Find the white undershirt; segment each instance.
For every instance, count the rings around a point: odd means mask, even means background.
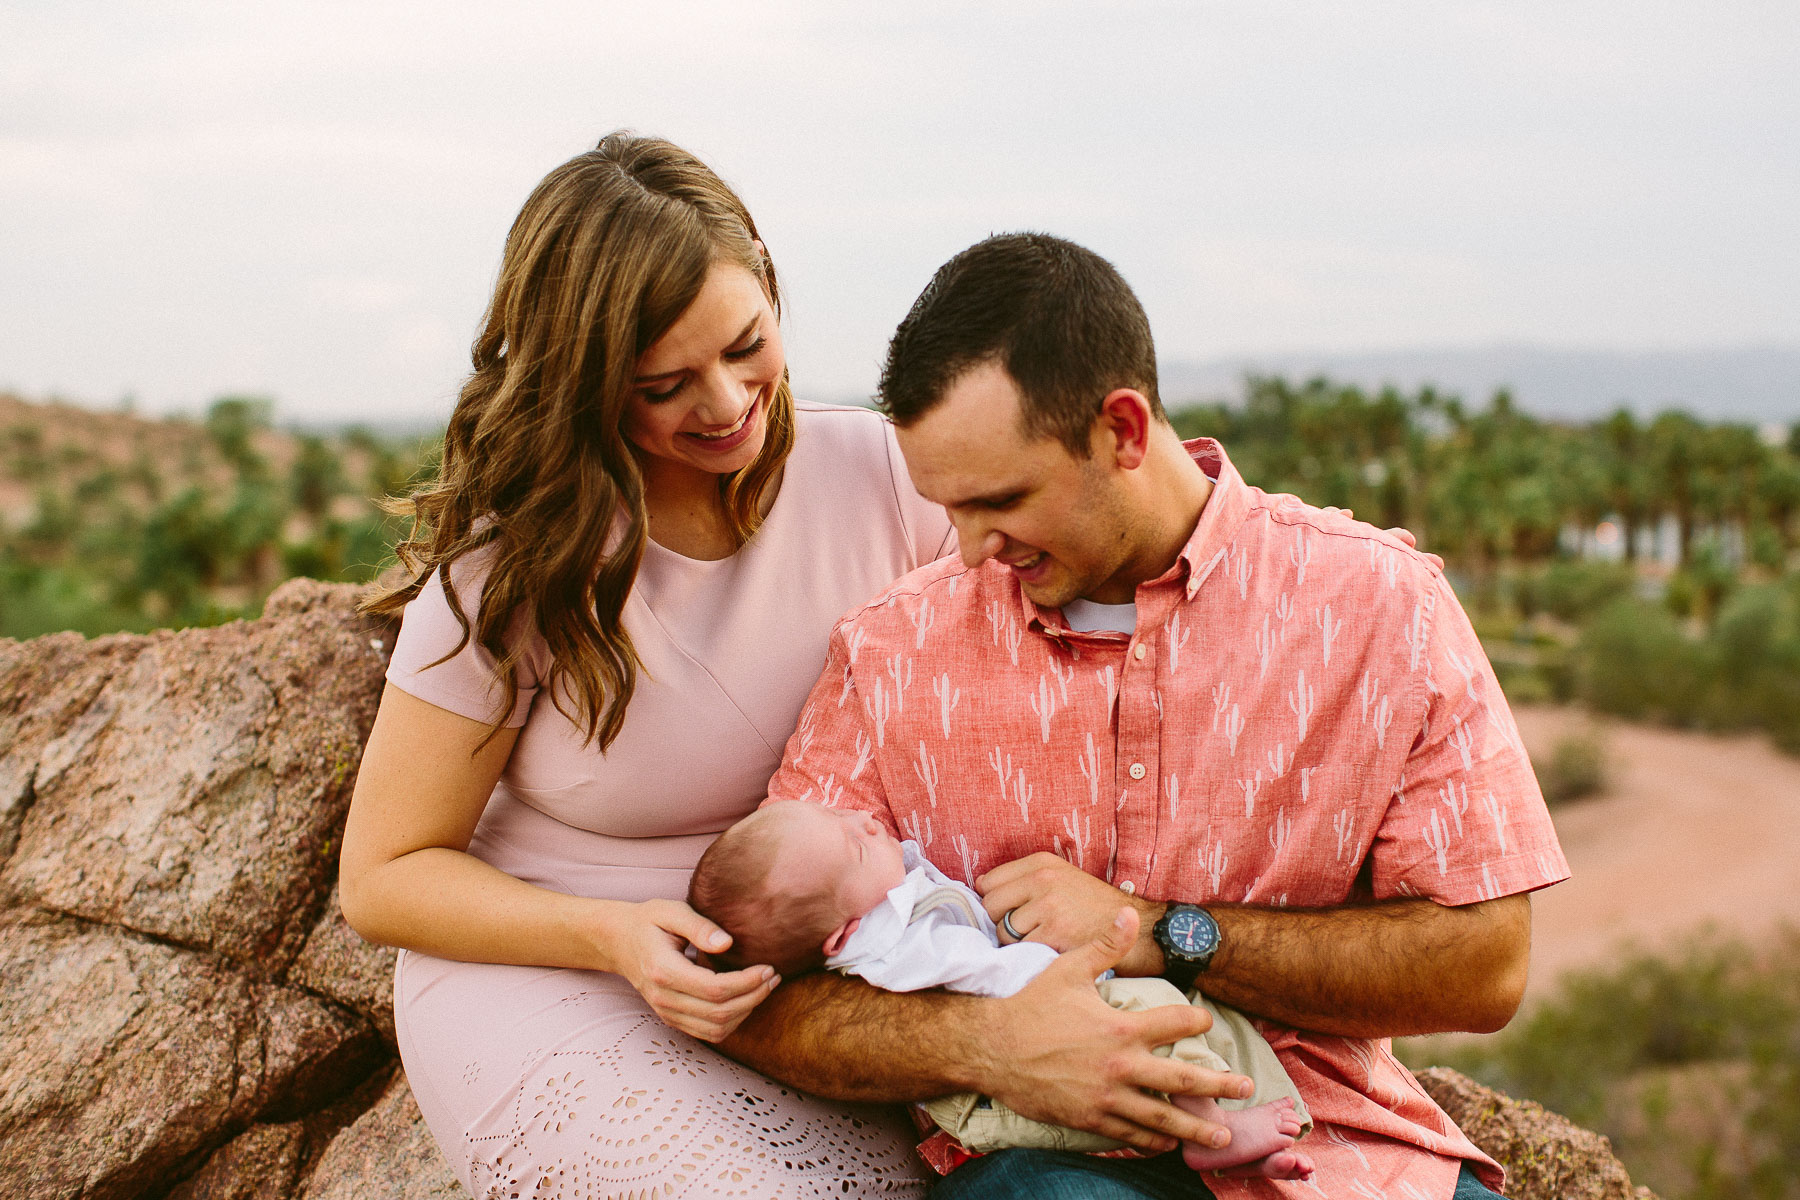
[[[1070,629],[1081,632],[1114,631],[1130,635],[1135,633],[1137,614],[1135,602],[1111,605],[1100,604],[1078,598],[1063,605],[1062,612],[1064,619]],[[1217,485],[1217,477],[1207,475],[1209,483]]]
[[[1135,633],[1137,617],[1136,602],[1106,605],[1078,598],[1062,606],[1062,614],[1069,628],[1080,632],[1115,631],[1129,635]]]

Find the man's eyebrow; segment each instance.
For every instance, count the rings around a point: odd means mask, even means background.
[[[759,323],[761,318],[760,314],[754,314],[735,337],[728,344],[731,348],[741,343]],[[686,369],[682,368],[672,371],[635,377],[633,383],[639,385],[667,378],[684,373]]]
[[[998,489],[990,492],[971,495],[945,502],[943,507],[954,508],[985,505],[995,505],[1017,499],[1024,495],[1027,489],[1023,486]]]

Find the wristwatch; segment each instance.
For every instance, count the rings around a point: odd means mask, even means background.
[[[1220,945],[1221,936],[1217,921],[1203,908],[1188,904],[1171,904],[1153,929],[1153,936],[1164,957],[1163,977],[1184,992],[1191,990],[1197,977],[1207,969]]]

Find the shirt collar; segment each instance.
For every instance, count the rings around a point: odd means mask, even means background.
[[[1251,507],[1251,491],[1229,459],[1223,447],[1215,438],[1200,438],[1184,441],[1183,445],[1193,459],[1214,482],[1212,491],[1172,571],[1186,571],[1185,596],[1191,600],[1210,574],[1220,563]],[[1173,574],[1165,574],[1158,582],[1168,581]]]
[[[1139,589],[1160,588],[1185,579],[1184,598],[1191,600],[1212,571],[1220,564],[1236,530],[1250,509],[1249,490],[1219,442],[1211,437],[1184,440],[1183,447],[1214,483],[1193,531],[1171,567],[1162,575],[1139,585]],[[1056,638],[1110,636],[1104,633],[1087,634],[1070,629],[1054,609],[1047,617],[1029,598],[1008,571],[1026,627]]]

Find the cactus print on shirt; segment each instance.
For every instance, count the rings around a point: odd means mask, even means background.
[[[1046,849],[1145,899],[1308,907],[1412,896],[1457,906],[1546,887],[1569,873],[1517,731],[1487,658],[1435,559],[1366,524],[1246,485],[1217,442],[1201,438],[1187,447],[1216,485],[1183,552],[1165,575],[1137,587],[1135,633],[1079,632],[1025,597],[1010,570],[992,560],[971,571],[953,556],[914,572],[834,628],[827,667],[805,706],[769,795],[867,810],[919,845],[944,873],[967,882],[1002,863]],[[1304,1145],[1319,1167],[1312,1183],[1208,1179],[1219,1198],[1325,1196],[1358,1200],[1442,1200],[1466,1157],[1493,1187],[1499,1172],[1447,1119],[1380,1041],[1317,1035],[1260,1022],[1319,1123]]]

